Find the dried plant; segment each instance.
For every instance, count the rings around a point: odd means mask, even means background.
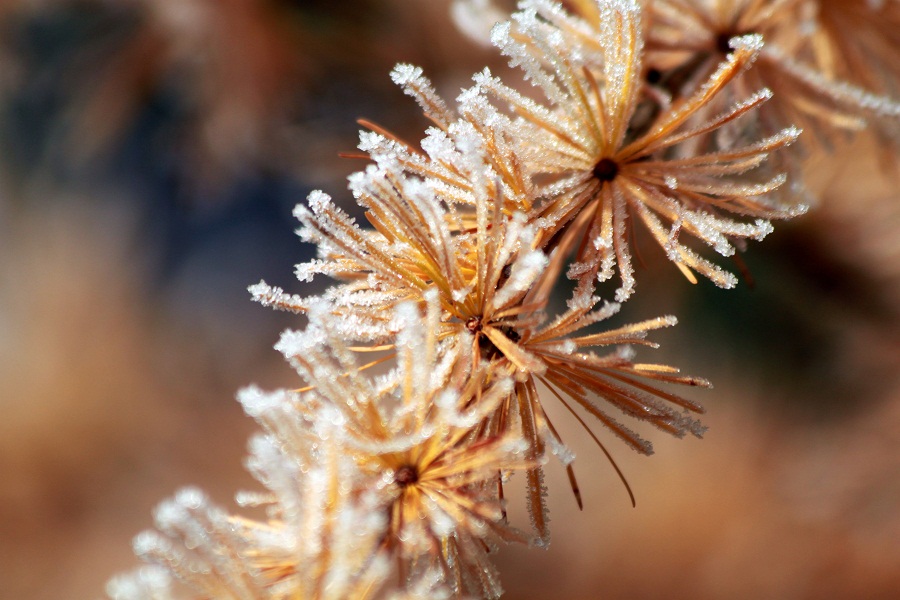
[[[251,387],[239,395],[245,410],[266,432],[253,440],[248,468],[269,492],[241,495],[242,503],[266,506],[265,520],[227,514],[194,489],[184,490],[156,511],[157,531],[143,534],[134,542],[138,555],[157,566],[115,579],[107,588],[114,599],[181,597],[169,574],[194,598],[495,597],[503,592],[491,558],[498,541],[545,545],[549,540],[543,469],[549,452],[563,463],[580,506],[581,499],[572,464],[574,458],[544,408],[549,397],[582,425],[623,479],[602,438],[609,433],[640,453],[651,454],[651,443],[622,419],[645,422],[673,436],[703,435],[699,403],[668,390],[669,385],[708,386],[704,379],[681,375],[675,367],[636,362],[633,346],[653,346],[646,335],[677,322],[670,316],[600,329],[636,291],[635,222],[692,283],[697,272],[723,288],[739,281],[693,248],[699,241],[726,257],[772,231],[771,221],[803,214],[807,197],[799,182],[785,183],[805,155],[790,147],[804,125],[860,126],[866,118],[882,123],[888,141],[900,119],[896,103],[888,99],[893,82],[866,92],[871,74],[858,74],[850,84],[836,81],[856,70],[828,59],[829,53],[850,43],[830,26],[840,8],[806,0],[715,1],[661,0],[644,6],[634,0],[522,1],[510,20],[493,27],[493,42],[544,96],[542,102],[484,70],[451,108],[417,67],[400,64],[391,75],[433,122],[419,149],[372,123],[361,135],[360,150],[373,164],[350,177],[350,189],[372,228],[363,228],[319,190],[295,209],[301,239],[317,245],[319,257],[296,268],[301,282],[322,274],[336,281],[323,295],[303,297],[261,282],[249,290],[264,305],[308,315],[304,332],[286,331],[276,347],[296,370],[304,387],[267,393]],[[504,502],[510,476],[524,472],[533,536],[509,524]],[[457,2],[466,19],[497,14],[490,2]],[[596,286],[619,272],[616,304],[601,301]],[[894,31],[873,25],[867,48],[885,48]],[[570,294],[566,309],[553,314],[552,293]],[[882,51],[871,70],[885,77],[891,66]]]

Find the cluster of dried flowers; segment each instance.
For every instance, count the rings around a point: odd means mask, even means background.
[[[255,299],[267,306],[307,314],[310,324],[303,332],[287,331],[277,346],[308,387],[267,393],[254,388],[242,391],[238,399],[266,431],[252,441],[248,467],[269,492],[239,496],[240,502],[267,506],[264,522],[227,514],[195,489],[184,490],[156,510],[157,531],[143,533],[134,544],[139,557],[156,564],[110,582],[113,599],[202,598],[498,597],[502,588],[489,556],[499,540],[545,545],[549,539],[542,469],[549,453],[564,465],[580,504],[572,458],[545,410],[545,402],[557,403],[577,419],[614,465],[591,423],[595,420],[637,452],[651,454],[652,446],[628,422],[645,421],[674,436],[702,435],[701,406],[658,386],[664,384],[709,385],[667,366],[634,362],[632,346],[649,345],[648,333],[676,322],[670,315],[616,328],[592,327],[614,314],[636,289],[632,252],[637,229],[692,282],[698,274],[725,288],[738,281],[701,252],[706,245],[724,257],[771,232],[771,221],[802,214],[806,197],[797,173],[800,159],[817,142],[834,143],[838,132],[874,122],[885,143],[897,143],[900,105],[876,94],[896,92],[896,64],[884,55],[900,24],[898,3],[791,0],[634,0],[523,0],[511,20],[494,26],[493,42],[543,95],[543,101],[526,96],[484,70],[450,109],[418,68],[400,64],[391,75],[434,123],[417,149],[379,129],[362,133],[360,148],[373,164],[350,177],[350,188],[373,228],[361,228],[320,191],[296,208],[301,238],[318,246],[319,258],[296,268],[301,282],[323,273],[339,282],[319,297],[298,297],[261,282],[250,289]],[[514,471],[524,471],[532,528],[528,534],[509,525],[503,505],[504,484]],[[549,316],[551,292],[563,288],[564,272],[571,284],[567,310]],[[618,278],[615,304],[594,295],[598,282]],[[492,5],[476,1],[458,3],[459,15],[492,14]],[[784,152],[801,134],[796,122],[813,131],[798,155]],[[873,33],[846,36],[839,22],[846,17]],[[169,588],[172,574],[192,591],[181,595]],[[367,369],[383,363],[393,368],[380,376]]]

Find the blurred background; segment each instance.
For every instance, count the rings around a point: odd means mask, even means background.
[[[294,281],[291,268],[313,253],[293,235],[292,206],[320,187],[354,210],[344,178],[365,163],[337,155],[355,149],[359,118],[367,118],[414,142],[428,125],[413,102],[392,85],[387,73],[399,61],[422,65],[448,100],[484,65],[503,73],[497,54],[456,32],[446,0],[1,0],[0,19],[0,598],[35,600],[101,598],[107,578],[136,565],[129,540],[152,523],[152,508],[182,485],[198,485],[231,509],[234,491],[256,487],[241,466],[247,438],[256,428],[234,400],[236,390],[253,382],[267,388],[293,385],[294,375],[271,347],[282,329],[303,326],[301,318],[253,305],[245,287],[262,279],[293,292],[313,292]],[[736,291],[722,291],[705,282],[692,286],[646,251],[637,295],[621,312],[627,322],[674,313],[681,325],[653,336],[663,348],[638,354],[646,362],[667,362],[714,381],[715,388],[695,394],[708,408],[705,440],[672,440],[652,431],[658,454],[646,459],[609,444],[637,495],[637,509],[579,427],[560,414],[554,420],[582,460],[575,462],[587,506],[579,514],[561,469],[549,468],[554,540],[549,551],[506,548],[499,555],[508,598],[896,598],[900,593],[900,199],[889,173],[900,165],[896,156],[879,156],[864,137],[809,161],[809,179],[822,204],[745,252],[746,279]],[[512,493],[513,515],[524,526],[519,494]]]

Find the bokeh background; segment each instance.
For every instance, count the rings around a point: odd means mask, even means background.
[[[233,399],[242,385],[292,386],[295,377],[271,347],[282,329],[304,325],[301,318],[255,306],[244,288],[262,278],[294,292],[312,292],[293,281],[292,267],[313,252],[293,236],[292,206],[318,187],[353,206],[343,178],[365,163],[337,155],[354,149],[361,116],[417,141],[427,123],[411,100],[392,85],[387,74],[398,60],[422,65],[449,99],[484,65],[503,73],[497,54],[456,32],[446,0],[1,0],[0,5],[0,599],[101,599],[107,578],[136,565],[129,540],[152,523],[152,507],[183,485],[198,485],[226,507],[237,489],[256,489],[241,465],[247,438],[256,428]],[[705,282],[693,287],[648,251],[636,295],[621,312],[628,322],[675,313],[681,325],[653,336],[663,348],[639,354],[646,361],[667,362],[714,381],[716,388],[695,394],[707,404],[709,430],[704,440],[671,440],[651,432],[658,454],[646,459],[609,444],[637,495],[637,509],[588,438],[561,414],[555,420],[576,452],[586,508],[579,514],[561,469],[549,469],[554,540],[549,551],[507,548],[499,556],[508,598],[900,598],[900,198],[891,171],[900,171],[898,157],[878,155],[864,136],[809,160],[808,178],[822,200],[811,214],[786,224],[743,256],[749,271],[739,289],[727,293]],[[525,525],[519,494],[512,493],[512,517]]]

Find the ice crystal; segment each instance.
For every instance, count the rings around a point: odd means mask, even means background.
[[[129,574],[117,576],[109,582],[106,589],[107,593],[112,600],[168,600],[172,598],[171,583],[171,577],[165,568],[154,566],[145,566]]]
[[[451,15],[459,29],[475,41],[486,45],[489,41],[490,29],[498,22],[504,20],[505,16],[499,8],[494,4],[494,0],[455,0],[451,6]]]

